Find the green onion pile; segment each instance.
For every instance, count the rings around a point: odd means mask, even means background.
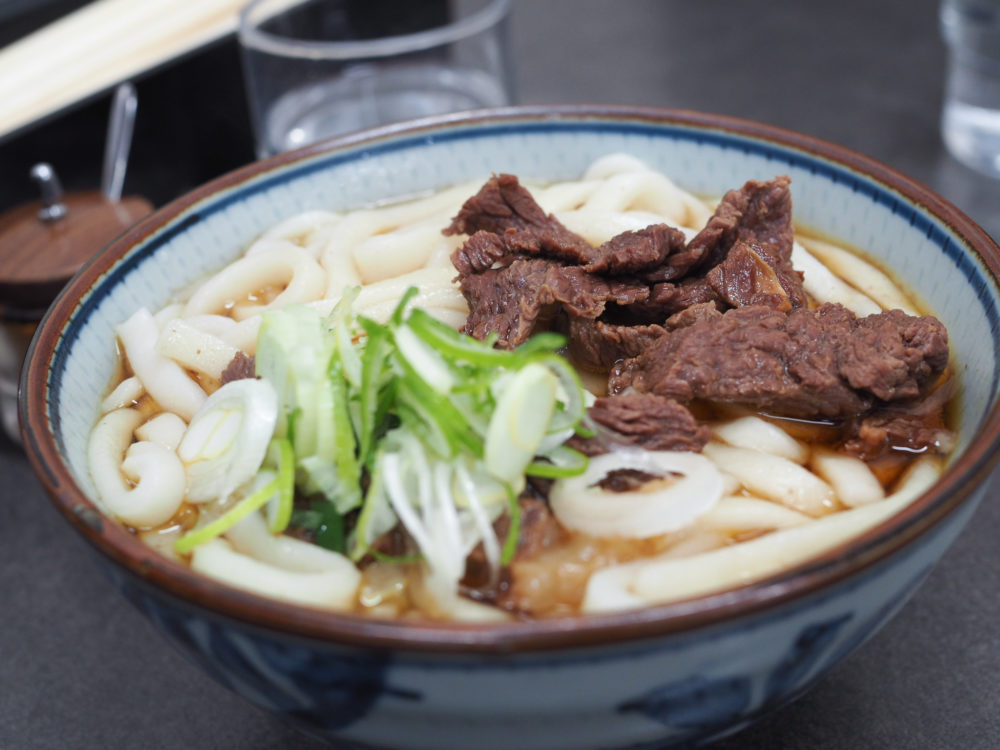
[[[410,289],[385,325],[353,313],[351,307],[356,291],[345,296],[326,319],[306,305],[265,313],[258,340],[255,369],[259,380],[228,382],[214,397],[215,410],[192,419],[189,453],[217,462],[226,459],[228,474],[244,481],[231,495],[237,500],[215,519],[204,521],[174,544],[181,555],[226,531],[249,514],[265,508],[271,533],[280,534],[291,525],[312,530],[317,543],[359,559],[370,553],[375,540],[401,522],[436,582],[453,590],[464,571],[466,556],[480,543],[495,574],[516,552],[520,515],[517,500],[529,476],[560,478],[578,475],[586,469],[587,458],[563,444],[581,427],[588,399],[574,370],[556,351],[566,343],[558,334],[541,333],[513,351],[494,349],[495,340],[480,341],[458,333],[420,309],[407,310],[416,289]],[[221,397],[222,392],[241,383],[268,383],[277,396],[274,418],[238,421],[238,399]],[[509,532],[501,543],[492,524],[506,510],[510,514]],[[313,499],[309,506],[293,510],[295,496]],[[357,513],[350,535],[344,535],[346,515]]]

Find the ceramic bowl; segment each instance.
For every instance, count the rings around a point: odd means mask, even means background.
[[[649,109],[517,108],[426,120],[344,137],[255,164],[218,179],[163,208],[119,239],[82,271],[53,306],[37,334],[22,382],[23,440],[34,469],[60,511],[93,547],[104,570],[131,601],[212,676],[247,699],[347,748],[655,748],[713,740],[793,698],[871,635],[897,611],[972,515],[1000,447],[998,249],[981,229],[940,197],[881,164],[837,146],[763,125],[701,114]],[[234,258],[256,234],[290,214],[310,208],[344,209],[506,171],[537,180],[575,178],[597,157],[613,152],[630,152],[697,194],[718,195],[746,180],[790,174],[797,222],[874,254],[946,324],[960,378],[958,447],[944,476],[912,506],[859,538],[781,575],[716,595],[619,614],[486,626],[377,622],[284,604],[225,587],[157,555],[96,509],[85,459],[87,436],[113,371],[113,326],[141,305],[162,306],[172,291]]]

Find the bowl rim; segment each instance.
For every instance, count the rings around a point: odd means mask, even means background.
[[[512,654],[603,646],[667,635],[677,635],[773,609],[811,595],[864,572],[914,542],[963,505],[987,478],[1000,457],[1000,402],[993,404],[966,450],[928,491],[901,512],[862,534],[801,565],[744,586],[709,595],[627,611],[491,624],[402,622],[327,611],[279,601],[229,587],[199,574],[156,552],[105,515],[85,495],[62,460],[48,418],[50,360],[80,300],[129,249],[202,200],[294,162],[382,142],[487,125],[582,122],[641,123],[702,129],[757,139],[838,164],[875,181],[936,217],[967,243],[996,284],[1000,286],[1000,249],[983,229],[952,204],[928,188],[875,159],[815,137],[750,120],[686,110],[651,107],[592,105],[503,107],[435,116],[342,135],[240,167],[171,201],[121,235],[81,269],[48,310],[30,346],[21,379],[19,405],[22,439],[30,464],[56,508],[95,550],[119,569],[175,601],[214,617],[290,636],[353,646],[430,653]]]

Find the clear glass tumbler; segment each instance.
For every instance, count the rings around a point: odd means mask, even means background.
[[[339,133],[412,118],[511,103],[513,81],[507,34],[510,0],[307,0],[254,0],[242,11],[239,32],[246,84],[259,157],[303,146]]]
[[[940,9],[941,30],[948,49],[948,68],[942,117],[942,133],[944,142],[952,155],[967,166],[994,177],[1000,177],[1000,0],[943,0]]]

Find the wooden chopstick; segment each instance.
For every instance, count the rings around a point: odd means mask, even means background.
[[[0,50],[0,139],[74,104],[236,30],[239,11],[247,0],[97,0],[42,29]]]

